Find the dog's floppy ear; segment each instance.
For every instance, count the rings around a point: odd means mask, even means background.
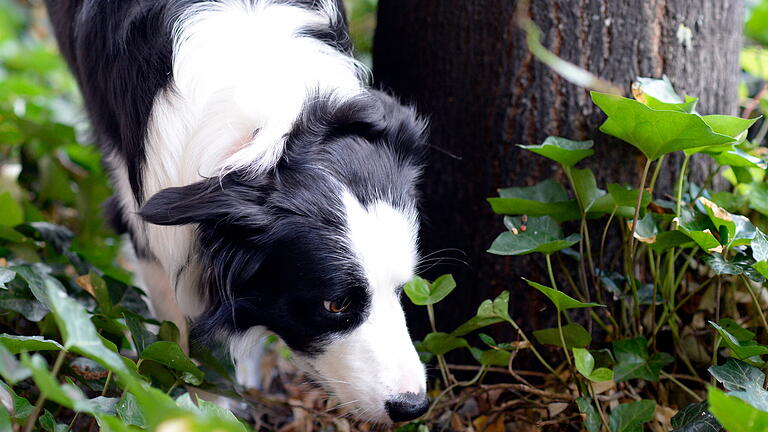
[[[420,159],[426,149],[428,122],[416,112],[414,107],[402,103],[392,96],[382,91],[370,90],[370,94],[378,103],[381,114],[376,129],[380,131],[379,138],[382,138],[384,143],[390,146],[404,157],[416,159]]]
[[[211,222],[217,224],[221,223],[259,225],[267,223],[267,215],[263,208],[264,196],[257,181],[248,182],[235,179],[229,175],[223,178],[211,178],[185,186],[166,188],[157,193],[149,199],[139,211],[140,216],[147,222],[159,225],[180,225]]]

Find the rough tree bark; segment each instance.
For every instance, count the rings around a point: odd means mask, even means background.
[[[604,181],[639,183],[640,154],[596,132],[604,116],[591,102],[587,91],[569,83],[532,57],[525,44],[523,32],[515,25],[515,0],[380,0],[374,55],[374,75],[378,84],[414,104],[431,119],[431,142],[434,147],[425,173],[422,240],[425,253],[450,247],[465,250],[470,268],[460,265],[440,266],[430,272],[430,276],[451,271],[461,286],[445,305],[437,306],[438,319],[448,330],[471,315],[480,301],[508,288],[513,292],[512,312],[526,328],[544,326],[554,315],[542,299],[521,286],[520,275],[541,275],[543,263],[539,258],[501,258],[484,252],[503,227],[500,217],[492,214],[484,198],[495,195],[497,187],[532,184],[557,172],[556,167],[543,158],[516,148],[515,143],[536,144],[549,135],[596,140],[596,154],[587,162]],[[543,43],[558,55],[626,89],[636,76],[668,76],[679,91],[700,97],[699,112],[735,114],[737,109],[738,59],[742,38],[743,0],[535,0],[527,11],[544,32]],[[416,324],[413,336],[420,337],[427,331],[420,313],[412,317]],[[671,191],[671,175],[660,177],[657,189]],[[692,166],[694,175],[707,169],[704,160]],[[668,166],[679,167],[679,160],[667,159]],[[692,36],[686,40],[686,27]]]

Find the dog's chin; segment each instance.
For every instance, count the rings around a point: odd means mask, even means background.
[[[306,355],[294,354],[295,365],[306,374],[309,383],[323,390],[328,396],[330,401],[329,408],[336,409],[342,414],[347,415],[356,420],[383,425],[392,425],[393,423],[386,411],[383,396],[379,397],[361,388],[357,392],[354,386],[344,381],[328,379],[318,372],[317,368],[313,365],[314,359]]]

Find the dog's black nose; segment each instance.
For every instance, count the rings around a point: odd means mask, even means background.
[[[390,418],[394,422],[401,422],[416,419],[425,413],[429,407],[429,403],[425,393],[418,394],[412,393],[402,393],[385,402],[385,408]]]

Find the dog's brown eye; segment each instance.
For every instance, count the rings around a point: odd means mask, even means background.
[[[349,307],[349,303],[348,299],[344,299],[342,302],[332,301],[324,301],[323,304],[326,310],[332,313],[341,313],[345,311]]]

